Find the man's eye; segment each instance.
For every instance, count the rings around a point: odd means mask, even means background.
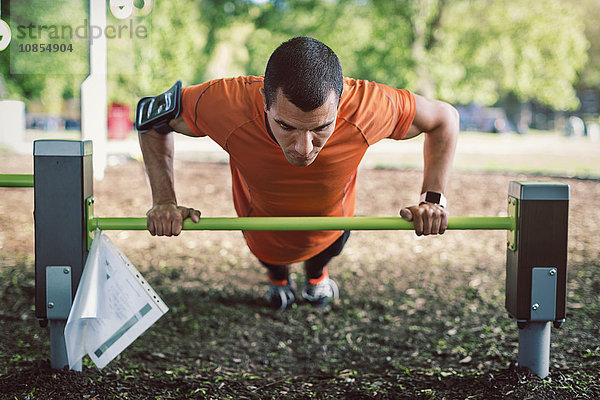
[[[293,129],[293,128],[289,126],[285,125],[281,125],[280,123],[280,126],[283,130],[288,131],[294,130]]]

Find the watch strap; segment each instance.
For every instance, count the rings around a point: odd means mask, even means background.
[[[447,200],[443,193],[431,191],[427,191],[423,193],[422,192],[419,203],[420,204],[425,202],[426,203],[437,204],[445,208],[447,204]]]

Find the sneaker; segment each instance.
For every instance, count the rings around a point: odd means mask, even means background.
[[[330,278],[327,276],[317,284],[313,284],[307,281],[304,286],[302,293],[302,297],[314,307],[317,308],[322,309],[326,308],[329,304],[330,299],[339,299],[339,290],[337,284]]]
[[[279,312],[282,312],[291,307],[294,302],[296,297],[295,295],[296,287],[294,283],[291,278],[288,278],[288,283],[285,285],[277,285],[269,282],[269,289],[267,294],[267,298],[272,308]]]

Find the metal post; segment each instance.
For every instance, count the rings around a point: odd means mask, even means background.
[[[550,347],[550,322],[526,322],[523,327],[519,331],[519,341],[518,362],[519,366],[526,367],[540,377],[545,378],[549,373]]]
[[[107,160],[107,37],[104,33],[107,28],[106,0],[89,0],[89,24],[90,36],[89,55],[90,75],[81,83],[81,108],[82,140],[93,140],[95,149],[94,166],[95,178],[99,180],[103,179]],[[93,34],[99,30],[101,35]]]
[[[508,235],[506,286],[506,308],[511,316],[517,319],[519,330],[519,365],[526,367],[542,379],[549,375],[550,339],[550,321],[557,327],[565,320],[566,309],[567,249],[569,185],[551,182],[513,182],[509,185],[509,215],[515,217],[517,229]]]
[[[69,364],[68,362],[66,346],[64,335],[64,331],[66,324],[66,319],[49,320],[50,346],[50,357],[51,367],[55,369],[61,369]]]
[[[69,314],[71,303],[79,282],[87,256],[87,228],[85,198],[92,195],[92,141],[39,140],[34,142],[34,194],[35,250],[36,316],[43,327],[50,321],[50,363],[53,368],[61,369],[68,364],[64,339],[64,327]]]

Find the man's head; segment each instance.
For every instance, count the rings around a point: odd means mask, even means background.
[[[295,166],[306,166],[312,163],[333,132],[339,103],[343,88],[343,76],[340,61],[331,49],[317,40],[306,37],[296,37],[280,45],[273,53],[268,62],[265,74],[264,87],[261,91],[269,124],[288,161]]]
[[[283,43],[272,53],[266,67],[264,85],[268,110],[276,98],[277,92],[280,88],[288,100],[303,111],[312,111],[324,103],[331,90],[335,91],[338,101],[342,93],[343,87],[343,78],[342,69],[338,57],[330,48],[318,40],[308,37],[295,37]]]

